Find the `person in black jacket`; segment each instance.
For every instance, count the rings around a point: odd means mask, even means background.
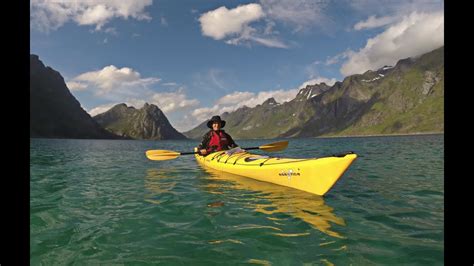
[[[225,131],[221,129],[225,126],[226,122],[225,120],[221,120],[220,116],[213,116],[207,123],[207,125],[211,130],[204,135],[201,143],[199,144],[198,149],[201,155],[206,155],[212,152],[231,149],[239,146],[234,142],[234,141],[230,135],[225,132]]]

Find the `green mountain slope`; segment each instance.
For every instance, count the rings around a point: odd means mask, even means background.
[[[252,108],[244,107],[230,113],[222,113],[222,118],[227,121],[226,130],[235,138],[313,137],[318,136],[383,134],[406,133],[439,132],[444,131],[444,46],[431,52],[415,58],[409,58],[401,60],[393,67],[387,66],[375,71],[368,71],[364,74],[352,75],[330,87],[323,83],[309,86],[301,90],[293,100],[280,104],[271,99],[262,104]],[[197,127],[183,134],[190,138],[198,139],[208,130],[204,122]]]
[[[164,114],[156,105],[146,103],[140,110],[133,107],[129,107],[125,104],[118,104],[106,112],[94,116],[94,120],[102,126],[111,132],[118,135],[130,138],[137,139],[164,140],[162,139],[186,139],[186,137],[173,128]]]

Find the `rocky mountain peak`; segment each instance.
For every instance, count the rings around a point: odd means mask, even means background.
[[[163,139],[184,139],[186,137],[173,128],[163,112],[154,104],[145,103],[143,107],[139,109],[137,109],[131,106],[129,107],[122,103],[115,106],[108,111],[93,117],[97,122],[108,130],[118,135],[136,139],[152,139],[156,140]]]
[[[152,117],[157,120],[167,119],[165,115],[158,106],[157,106],[153,104],[145,103],[143,107],[139,110],[141,111],[146,115],[148,115]]]
[[[409,67],[414,63],[414,59],[410,58],[404,58],[406,59],[402,59],[398,61],[395,67],[399,69],[404,69]]]
[[[328,91],[331,87],[326,84],[326,83],[323,82],[319,84],[309,85],[308,85],[304,88],[300,89],[300,90],[297,95],[293,101],[303,101],[308,100],[324,92]]]
[[[90,138],[95,139],[112,138],[120,138],[100,127],[81,106],[80,104],[70,92],[65,83],[64,79],[58,71],[44,65],[38,55],[30,54],[30,137],[51,138],[74,138],[85,139]]]
[[[263,106],[273,105],[277,105],[278,104],[274,98],[272,97],[270,98],[269,98],[262,103]]]
[[[160,110],[159,107],[153,104],[150,104],[146,102],[143,106],[142,109],[145,110],[151,111]]]
[[[129,108],[135,108],[132,106],[128,107],[125,103],[121,103],[119,104],[118,104],[112,107],[112,109],[123,110],[127,110]]]

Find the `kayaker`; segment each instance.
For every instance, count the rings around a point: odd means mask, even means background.
[[[232,137],[223,130],[221,129],[225,126],[226,122],[225,120],[221,120],[221,116],[213,116],[207,123],[207,125],[211,130],[204,135],[201,144],[199,144],[198,148],[201,155],[205,155],[216,151],[227,150],[239,146],[233,141]]]

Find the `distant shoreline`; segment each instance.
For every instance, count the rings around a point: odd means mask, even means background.
[[[342,138],[361,137],[383,137],[390,136],[388,137],[395,136],[409,136],[428,135],[444,135],[444,132],[419,132],[415,133],[404,133],[384,134],[378,134],[358,135],[353,135],[333,136],[323,136],[313,137],[316,138]]]
[[[332,138],[352,138],[375,137],[383,137],[404,136],[408,136],[431,135],[444,135],[444,132],[423,132],[419,133],[407,133],[385,134],[381,134],[359,135],[354,135],[332,136],[327,136],[307,137],[304,138],[315,138],[319,139]],[[56,138],[38,137],[30,137],[30,139],[45,139],[68,140],[75,140],[73,139],[82,140],[123,140],[146,141],[157,141],[178,140],[176,139],[157,140],[141,139],[96,139],[90,138],[92,139],[66,138],[60,138],[54,137]],[[236,138],[236,140],[261,140],[266,138],[249,139],[251,138],[245,139],[240,139]],[[186,140],[199,141],[199,139],[192,139],[188,138],[179,140]],[[294,138],[283,138],[286,139],[299,139],[300,137]],[[278,137],[273,139],[283,139]]]

